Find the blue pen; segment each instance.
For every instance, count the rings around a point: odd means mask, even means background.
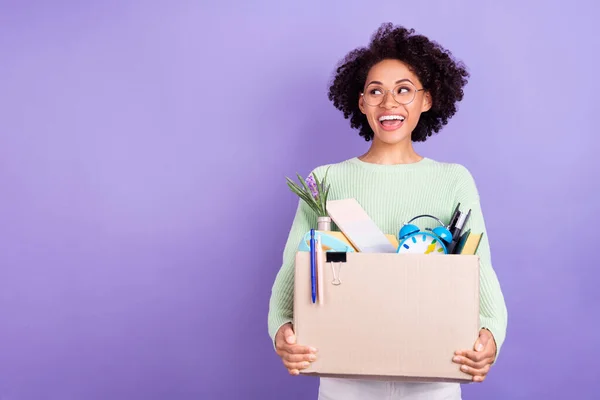
[[[316,303],[316,254],[315,237],[315,233],[314,229],[311,229],[310,234],[310,238],[311,272],[311,276],[312,298],[312,303]]]

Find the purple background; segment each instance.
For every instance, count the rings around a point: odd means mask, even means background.
[[[297,200],[285,185],[284,177],[361,154],[368,146],[326,99],[327,83],[336,63],[349,49],[366,44],[372,32],[384,21],[407,24],[447,46],[469,66],[472,76],[458,114],[440,135],[416,148],[429,158],[466,164],[479,184],[495,265],[509,308],[509,332],[499,361],[484,384],[464,387],[464,399],[597,399],[599,345],[597,232],[600,216],[597,116],[599,90],[597,8],[593,1],[565,2],[385,1],[280,2],[275,0],[213,4],[191,1],[1,1],[0,9],[0,400],[193,399],[316,399],[317,379],[289,376],[272,350],[266,323],[270,291]]]

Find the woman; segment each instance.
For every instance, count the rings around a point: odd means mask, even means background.
[[[411,143],[423,141],[441,129],[456,112],[456,104],[462,100],[468,74],[464,66],[453,59],[450,53],[425,37],[404,28],[385,23],[373,36],[368,47],[354,50],[343,59],[337,70],[329,92],[329,98],[371,146],[366,153],[339,163],[317,167],[314,171],[318,177],[323,177],[325,169],[330,166],[327,177],[331,186],[329,199],[355,198],[384,233],[397,234],[402,223],[417,215],[430,214],[448,222],[458,202],[463,210],[472,210],[466,228],[484,234],[477,253],[480,257],[480,334],[472,349],[457,349],[453,359],[457,366],[472,376],[474,382],[483,382],[496,358],[506,336],[507,312],[502,292],[491,262],[490,249],[477,188],[470,172],[460,164],[443,163],[418,155]],[[293,327],[293,267],[295,253],[303,235],[316,225],[316,214],[300,200],[284,251],[283,264],[276,278],[272,291],[269,314],[269,331],[277,352],[290,374],[297,375],[319,356],[316,349],[295,342]],[[378,382],[347,379],[321,378],[319,400],[384,399],[461,399],[460,385],[456,383],[418,383]]]

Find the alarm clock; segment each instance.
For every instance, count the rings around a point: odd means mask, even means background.
[[[404,254],[412,253],[413,254],[448,254],[448,250],[447,246],[452,240],[452,234],[437,217],[430,215],[420,215],[415,217],[402,226],[399,232],[399,244],[397,249],[397,253]],[[421,231],[417,226],[410,223],[421,217],[427,217],[432,218],[438,221],[441,225],[430,230]]]

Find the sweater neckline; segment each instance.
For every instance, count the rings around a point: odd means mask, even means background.
[[[392,171],[412,169],[416,169],[424,166],[432,162],[432,160],[424,156],[421,160],[413,163],[389,164],[379,164],[366,162],[361,160],[357,157],[354,157],[348,160],[352,164],[357,165],[365,169],[376,171]]]

